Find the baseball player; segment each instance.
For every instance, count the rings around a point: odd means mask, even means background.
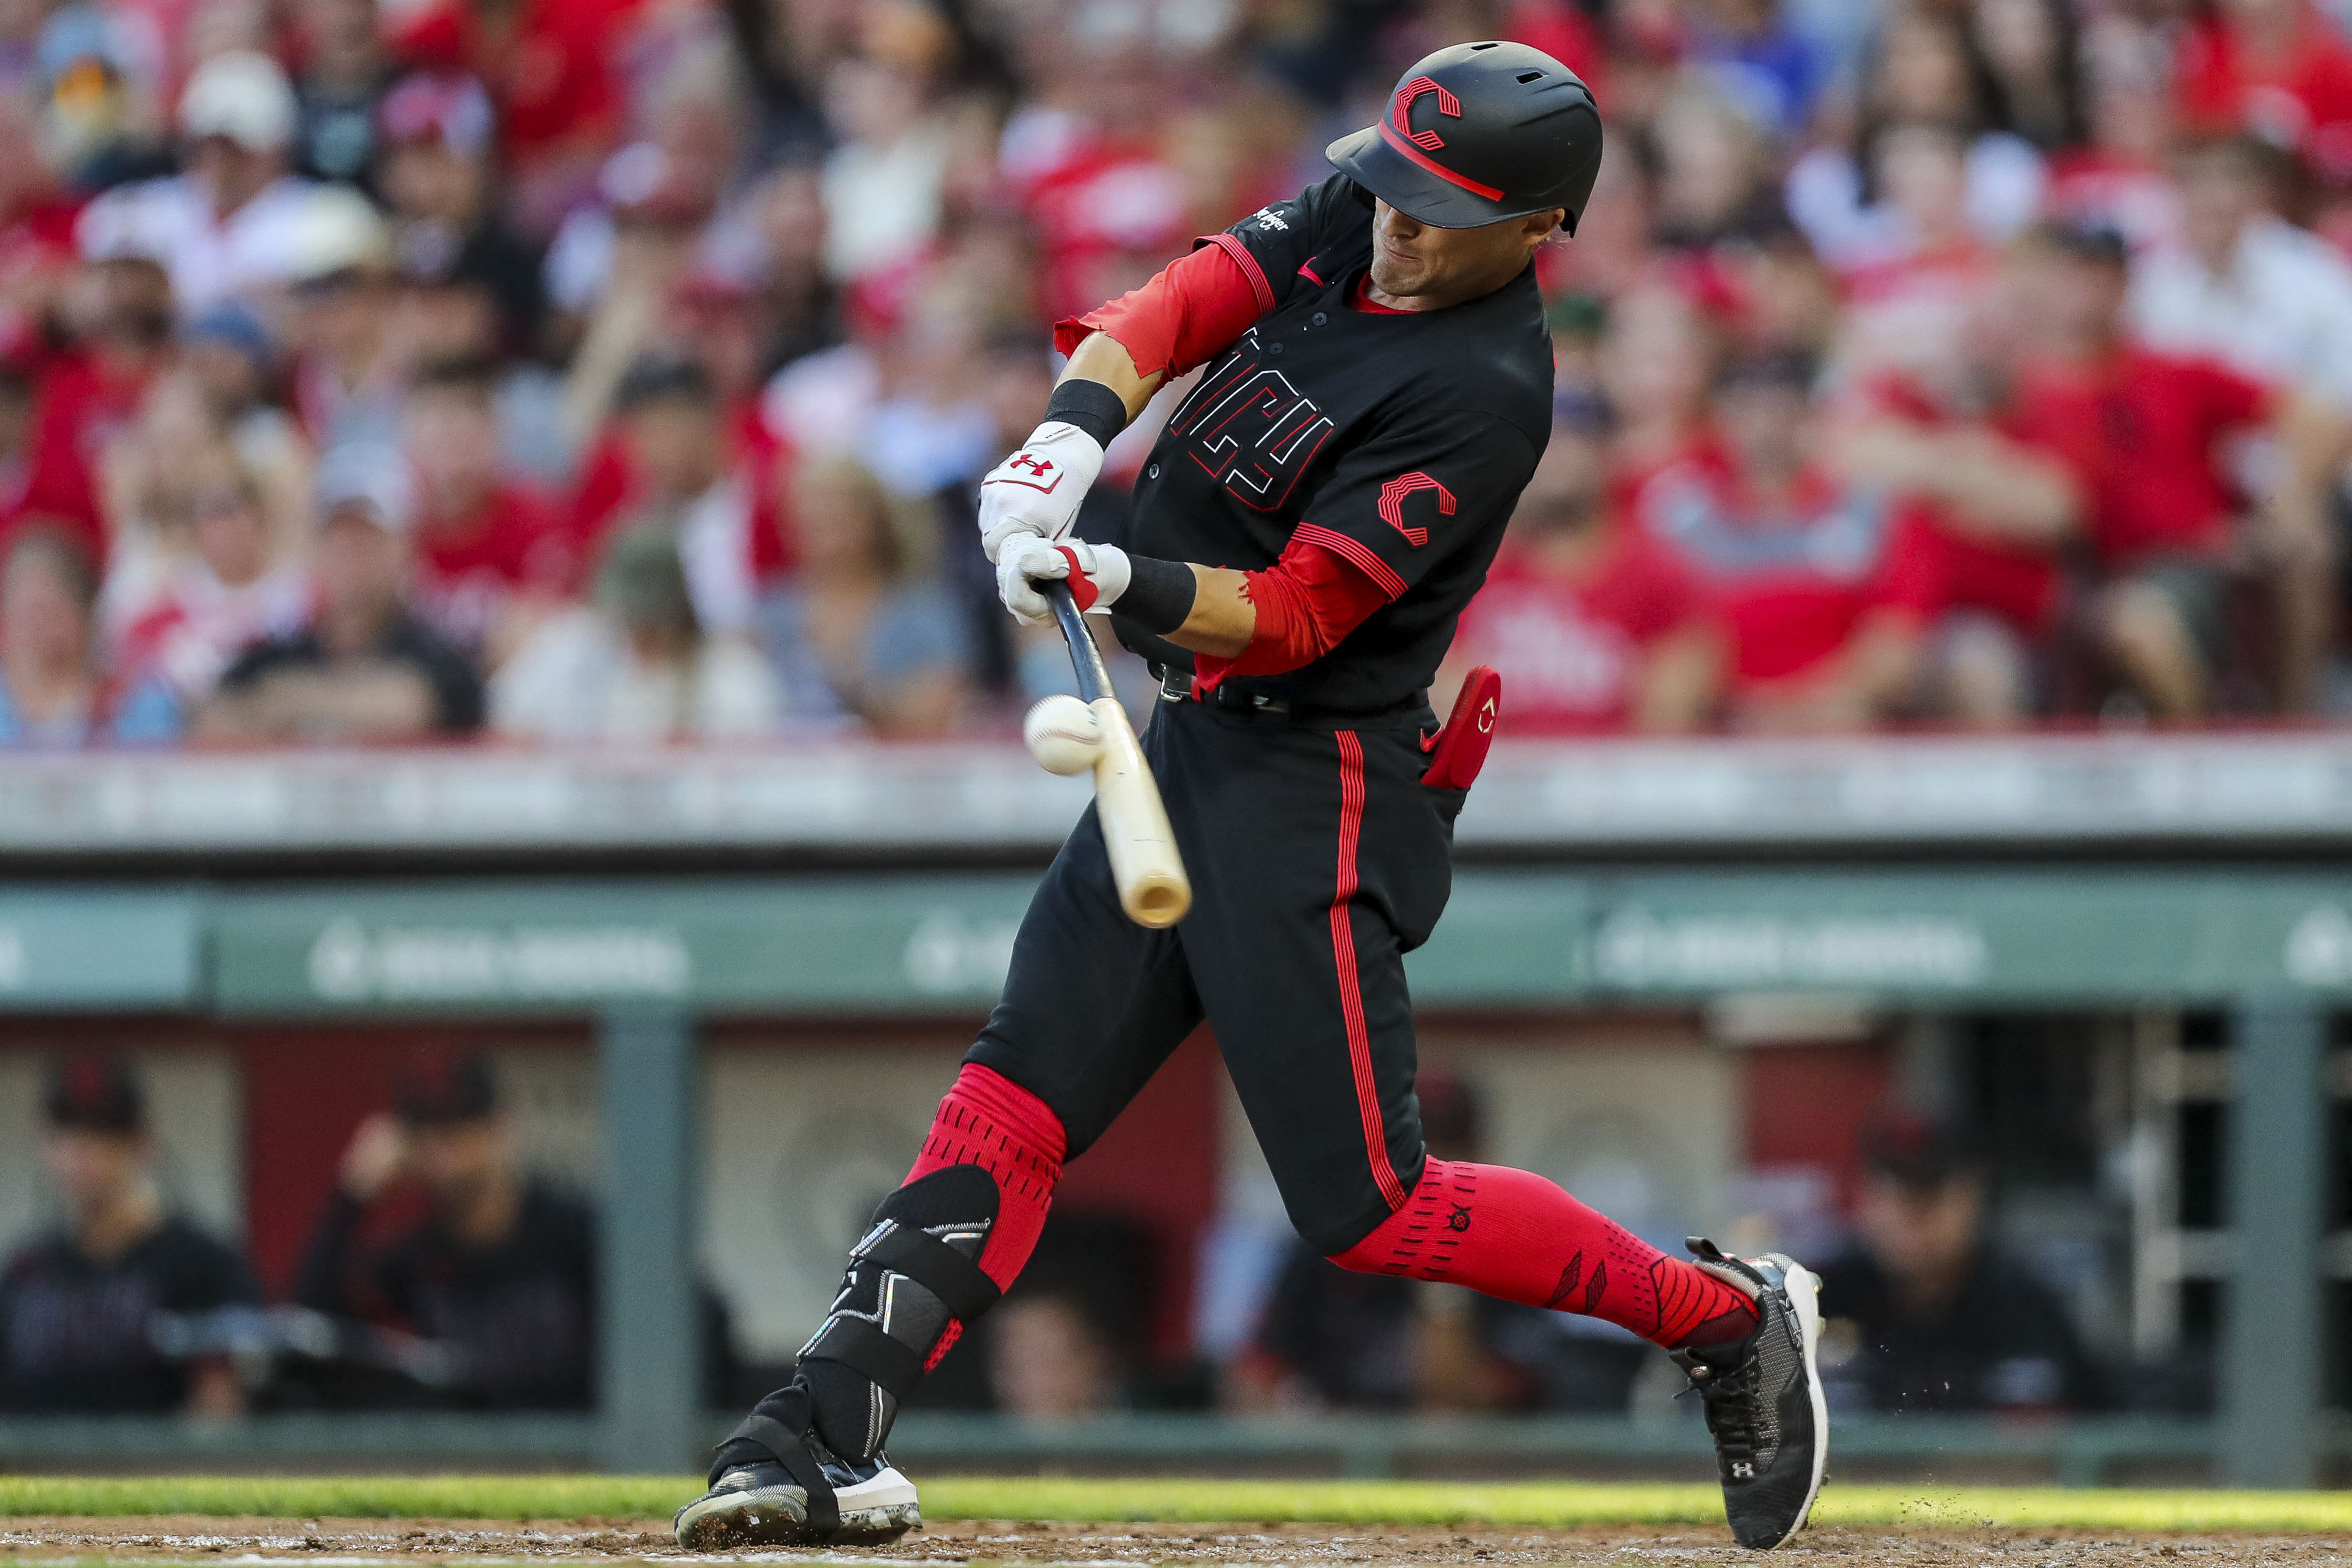
[[[1051,614],[1036,582],[1057,578],[1160,669],[1163,696],[1143,742],[1196,891],[1191,913],[1172,929],[1147,930],[1123,916],[1095,813],[1087,812],[1045,874],[1018,936],[1004,994],[945,1099],[907,1183],[880,1203],[826,1321],[802,1349],[791,1385],[765,1397],[720,1448],[707,1493],[679,1511],[676,1533],[686,1547],[887,1540],[919,1521],[915,1490],[882,1451],[900,1399],[1014,1280],[1037,1239],[1063,1165],[1093,1144],[1179,1044],[1206,1019],[1300,1234],[1343,1268],[1463,1284],[1512,1301],[1604,1317],[1669,1350],[1704,1397],[1734,1535],[1749,1547],[1775,1547],[1803,1524],[1822,1475],[1826,1422],[1814,1369],[1817,1281],[1784,1256],[1737,1260],[1694,1238],[1692,1262],[1666,1256],[1532,1174],[1425,1155],[1414,1093],[1414,1033],[1402,956],[1428,938],[1449,894],[1452,827],[1493,718],[1491,674],[1439,733],[1425,693],[1548,438],[1553,365],[1530,255],[1559,227],[1572,233],[1599,167],[1602,127],[1585,84],[1544,53],[1486,41],[1441,49],[1405,74],[1380,122],[1329,147],[1338,174],[1207,239],[1142,288],[1056,329],[1069,361],[1043,425],[982,483],[980,522],[1007,608],[1030,622]],[[1108,444],[1167,379],[1206,366],[1149,455],[1123,545],[1081,541],[1071,526]]]

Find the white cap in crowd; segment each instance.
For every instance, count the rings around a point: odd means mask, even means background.
[[[405,537],[416,521],[417,499],[406,456],[397,447],[373,442],[351,442],[331,448],[320,458],[314,483],[315,517],[321,526],[341,513],[362,509],[387,531]]]
[[[364,267],[389,267],[393,255],[390,229],[380,213],[365,197],[343,185],[322,185],[308,191],[287,227],[283,273],[289,281],[298,284],[327,278],[346,271]]]
[[[256,153],[282,150],[291,142],[297,126],[298,104],[284,70],[272,57],[254,50],[230,50],[205,59],[191,75],[182,98],[178,118],[181,133],[190,139],[222,136]]]

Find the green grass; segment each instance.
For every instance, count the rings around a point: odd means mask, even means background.
[[[1321,1522],[1354,1524],[1482,1524],[1502,1526],[1720,1525],[1720,1498],[1711,1485],[1518,1483],[1477,1486],[1424,1481],[1011,1479],[947,1478],[923,1483],[925,1514],[938,1521],[975,1518],[1057,1521]],[[698,1487],[691,1478],[575,1476],[541,1477],[187,1478],[0,1477],[0,1516],[187,1514],[288,1518],[418,1517],[465,1519],[665,1519]],[[2148,1532],[2215,1530],[2352,1533],[2352,1493],[1831,1486],[1815,1513],[1822,1524],[1958,1528],[1982,1526]]]

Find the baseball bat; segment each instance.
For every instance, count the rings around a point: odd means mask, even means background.
[[[1123,707],[1116,698],[1102,658],[1066,580],[1037,582],[1052,604],[1073,661],[1080,697],[1096,714],[1104,739],[1092,766],[1098,820],[1122,907],[1132,921],[1150,928],[1165,928],[1181,920],[1190,907],[1192,892],[1161,798]]]

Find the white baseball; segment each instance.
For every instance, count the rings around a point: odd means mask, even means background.
[[[1103,738],[1100,724],[1092,708],[1075,695],[1056,695],[1041,699],[1028,712],[1024,724],[1024,739],[1034,758],[1047,771],[1060,775],[1076,775],[1092,768]]]

